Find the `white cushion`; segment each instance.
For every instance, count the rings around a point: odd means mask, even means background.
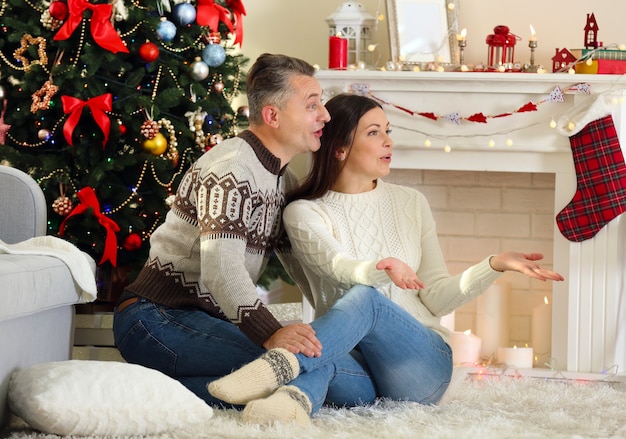
[[[14,413],[35,428],[49,434],[87,436],[91,435],[104,436],[152,435],[187,428],[196,423],[206,422],[213,414],[213,409],[179,382],[155,370],[123,362],[71,360],[41,364],[13,372],[9,385],[8,403]]]

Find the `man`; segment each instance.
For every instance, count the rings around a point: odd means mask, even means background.
[[[208,393],[206,384],[253,360],[268,349],[282,348],[309,356],[321,356],[321,345],[308,324],[293,324],[283,327],[257,297],[256,282],[265,267],[270,252],[278,245],[281,232],[281,214],[286,192],[296,185],[296,177],[285,167],[295,155],[319,149],[323,125],[331,119],[322,102],[322,90],[314,75],[314,68],[304,61],[281,55],[263,54],[248,71],[247,84],[250,128],[234,138],[221,142],[194,163],[181,181],[173,204],[164,223],[152,234],[149,259],[135,281],[126,288],[116,308],[114,320],[115,342],[126,361],[156,369],[178,380],[209,404],[216,405],[222,402]]]

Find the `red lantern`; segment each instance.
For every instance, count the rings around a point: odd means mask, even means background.
[[[508,26],[501,25],[494,28],[494,34],[488,35],[486,39],[486,42],[488,46],[488,64],[491,69],[496,69],[500,66],[504,66],[508,70],[512,69],[512,66],[514,62],[514,48],[516,43],[517,37],[516,35],[510,33]]]
[[[146,62],[152,62],[158,59],[159,53],[159,47],[154,43],[150,42],[146,42],[140,46],[139,51],[139,57]]]

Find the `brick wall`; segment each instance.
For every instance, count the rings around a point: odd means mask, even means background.
[[[394,169],[386,181],[414,187],[424,193],[430,203],[436,222],[441,245],[450,273],[455,274],[488,255],[507,250],[526,252],[539,252],[544,254],[544,266],[552,267],[552,247],[554,220],[554,174],[481,172],[429,171]],[[509,285],[508,306],[509,340],[511,344],[522,345],[531,343],[531,317],[533,308],[543,303],[545,296],[552,303],[551,283],[533,280],[518,273],[505,273],[499,281]],[[470,329],[476,333],[476,300],[457,310],[455,314],[455,330],[460,331]]]

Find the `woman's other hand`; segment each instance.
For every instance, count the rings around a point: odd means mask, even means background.
[[[416,290],[425,288],[425,284],[418,278],[416,273],[412,268],[402,261],[393,257],[389,257],[383,259],[377,263],[376,268],[379,270],[384,270],[395,285],[402,289],[412,289]]]

